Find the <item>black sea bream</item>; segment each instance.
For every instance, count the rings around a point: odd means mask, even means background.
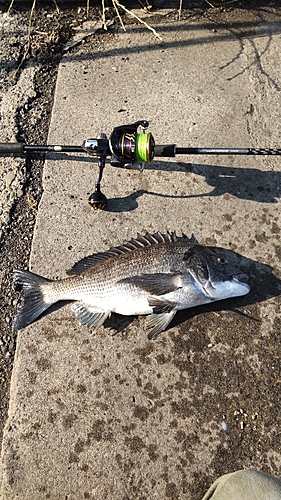
[[[250,289],[247,283],[247,276],[232,267],[227,261],[222,250],[201,246],[196,242],[185,237],[178,237],[173,233],[163,234],[159,233],[140,235],[120,246],[112,247],[107,251],[94,254],[79,261],[68,273],[73,276],[60,280],[52,281],[28,271],[14,270],[15,283],[21,285],[23,292],[23,298],[13,325],[16,330],[23,328],[34,321],[50,306],[60,300],[76,301],[71,308],[81,324],[87,324],[90,328],[97,329],[113,312],[123,315],[148,315],[147,325],[150,329],[149,338],[153,339],[167,327],[178,310],[189,308],[214,301],[247,294]]]

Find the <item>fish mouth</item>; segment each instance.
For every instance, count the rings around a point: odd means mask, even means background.
[[[209,279],[209,280],[203,287],[201,284],[201,288],[205,295],[212,301],[216,300],[220,300],[232,297],[235,297],[247,294],[250,290],[248,283],[248,275],[244,273],[238,273],[230,276],[228,280],[224,280],[213,282]]]
[[[248,275],[244,273],[240,273],[236,275],[235,275],[232,277],[234,281],[235,281],[239,283],[247,283],[249,278],[248,279]]]

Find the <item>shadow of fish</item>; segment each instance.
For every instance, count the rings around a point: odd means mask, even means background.
[[[198,244],[194,238],[178,237],[173,233],[162,234],[158,232],[154,234],[139,235],[120,246],[112,247],[108,251],[96,253],[77,262],[68,273],[71,277],[60,280],[52,281],[28,271],[14,270],[14,282],[22,287],[23,297],[13,325],[16,330],[23,328],[31,323],[53,304],[62,300],[75,301],[72,309],[81,324],[87,324],[90,328],[97,329],[113,312],[123,315],[148,315],[147,325],[150,330],[148,338],[153,339],[167,327],[178,310],[184,309],[228,298],[247,294],[250,288],[247,282],[247,275],[236,270],[227,260],[222,249],[211,249]]]

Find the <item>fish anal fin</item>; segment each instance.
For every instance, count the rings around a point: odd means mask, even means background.
[[[152,314],[147,317],[147,327],[152,329],[151,330],[148,335],[148,339],[151,340],[155,339],[169,324],[172,320],[177,311],[174,310],[170,310],[172,311],[160,314]]]
[[[86,323],[88,327],[95,329],[99,328],[110,315],[112,311],[103,311],[84,303],[76,302],[71,308],[75,315],[82,325]]]
[[[164,295],[177,289],[182,287],[182,278],[181,274],[177,273],[157,273],[153,274],[145,274],[129,277],[120,281],[123,283],[127,283],[142,289],[153,295]]]

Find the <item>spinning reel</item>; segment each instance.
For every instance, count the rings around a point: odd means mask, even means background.
[[[100,189],[100,184],[107,156],[111,156],[110,163],[113,166],[122,168],[143,170],[146,163],[150,163],[154,157],[155,149],[155,143],[151,133],[146,133],[146,130],[149,125],[147,121],[143,120],[130,125],[115,127],[112,132],[108,141],[105,133],[100,133],[96,139],[89,139],[85,140],[82,147],[90,156],[94,156],[98,158],[99,172],[99,176],[96,182],[96,188],[94,193],[90,196],[89,201],[90,205],[95,209],[102,209],[106,207],[107,201],[105,196]],[[143,132],[139,133],[137,131],[140,126]]]

